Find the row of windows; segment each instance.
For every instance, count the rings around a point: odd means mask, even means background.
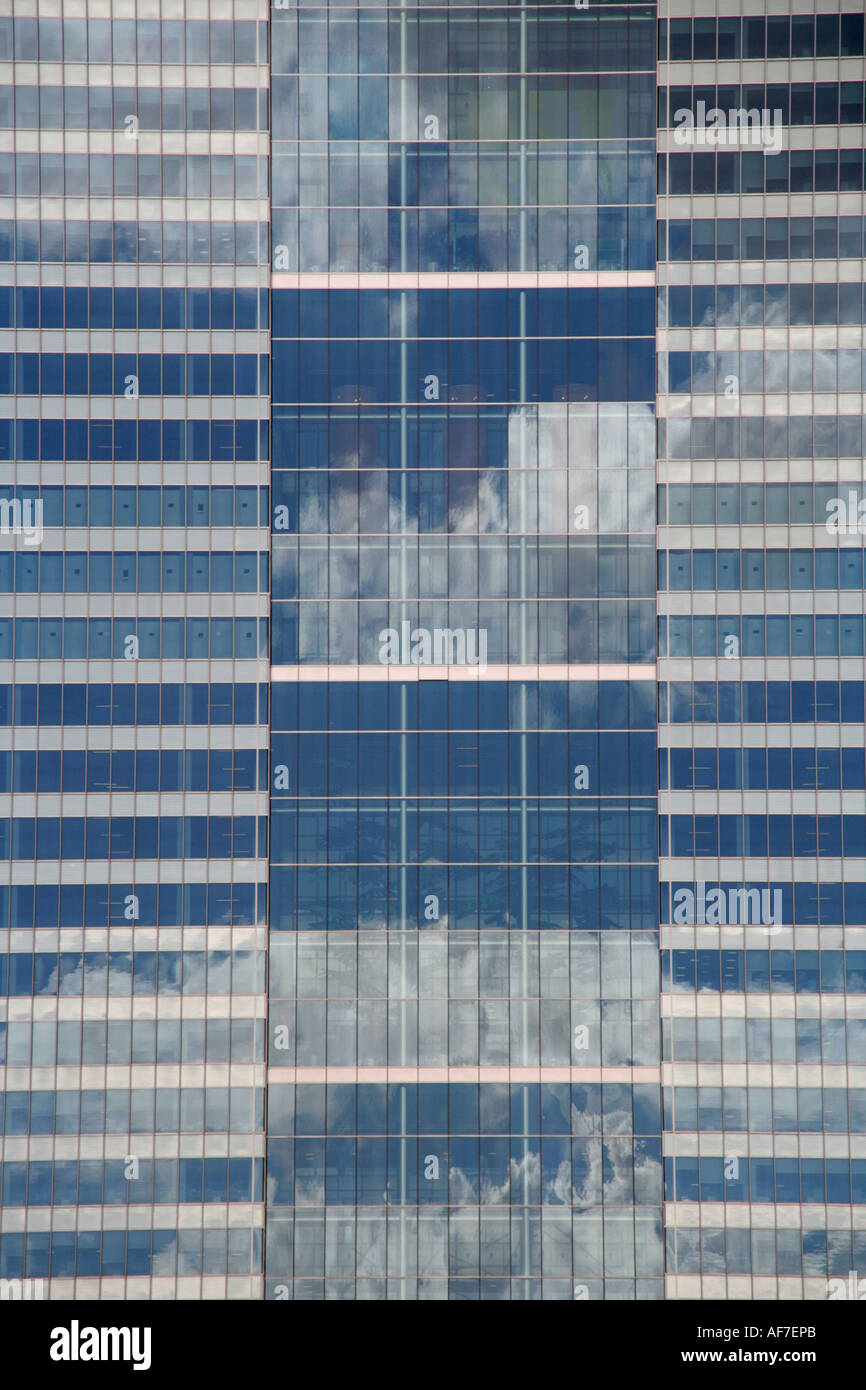
[[[659,354],[659,390],[682,394],[693,392],[724,393],[732,383],[738,393],[861,392],[866,384],[866,355],[858,348],[794,349],[788,350],[671,352]]]
[[[0,858],[16,860],[51,859],[125,859],[250,858],[267,857],[267,818],[248,816],[87,816],[0,817]]]
[[[264,131],[268,129],[268,91],[252,87],[136,87],[28,85],[21,83],[14,86],[0,86],[0,128],[89,130],[212,131]],[[130,127],[128,122],[131,116],[138,124]]]
[[[605,972],[605,996],[655,998],[658,992],[658,923],[636,930],[628,939],[612,937],[598,931],[560,936],[542,932],[519,943],[504,929],[497,934],[487,934],[474,944],[461,937],[431,930],[406,938],[363,933],[322,937],[318,932],[274,939],[270,946],[270,963],[277,996],[306,999],[334,997],[336,1001],[354,1000],[358,993],[367,1000],[392,994],[401,998],[443,998],[449,996],[449,979],[460,999],[497,998],[580,998],[599,1001],[601,971]],[[327,979],[340,983],[336,993],[328,988]]]
[[[3,1206],[8,1207],[134,1205],[157,1203],[262,1201],[262,1159],[224,1158],[138,1159],[138,1179],[128,1179],[124,1160],[68,1160],[21,1162],[5,1162],[0,1167]]]
[[[268,722],[268,686],[251,683],[130,683],[43,683],[0,684],[0,726],[44,727],[98,725],[171,725],[194,724],[249,725]]]
[[[505,519],[512,511],[534,590],[538,586],[539,557],[542,575],[566,562],[563,541],[532,535],[560,531],[563,509],[568,513],[564,470],[432,470],[418,474],[414,468],[383,476],[383,470],[278,472],[274,476],[274,506],[270,513],[268,488],[217,486],[68,486],[0,485],[0,512],[7,527],[88,527],[250,527],[273,524],[276,533],[314,533],[319,539],[284,542],[276,548],[290,572],[297,573],[299,553],[304,555],[303,571],[324,564],[322,536],[331,535],[332,589],[339,591],[346,568],[355,576],[349,595],[358,587],[358,565],[366,573],[365,592],[379,593],[388,587],[375,572],[397,545],[409,570],[407,582],[417,588],[419,564],[438,594],[444,595],[449,555],[455,584],[466,568],[480,568],[486,585],[499,587],[508,564],[505,537],[490,533],[506,530]],[[582,530],[612,533],[652,531],[655,520],[649,470],[630,472],[604,475],[603,481],[585,470],[571,473],[572,507],[584,506]],[[647,541],[634,536],[616,541],[573,536],[567,551],[589,593],[597,593],[599,581],[596,569],[601,554],[603,574],[612,574],[627,555],[638,574]],[[393,506],[402,501],[407,523],[422,530],[421,540],[405,530],[388,542],[388,498]],[[449,420],[446,434],[458,448],[470,449],[477,423]],[[385,533],[340,542],[335,535],[372,530],[384,511]],[[605,442],[620,443],[622,421],[605,420]],[[477,517],[482,537],[467,537],[469,516]],[[447,519],[451,540],[431,540],[429,532],[444,532]],[[827,500],[837,491],[836,485],[825,485]]]
[[[583,597],[643,596],[653,591],[652,537],[552,538],[510,535],[498,537],[397,537],[323,538],[303,536],[292,542],[283,538],[274,546],[274,598],[384,598],[388,597],[469,598],[481,593],[485,598],[562,598],[570,593]],[[542,473],[531,476],[541,484],[552,476]],[[564,496],[560,504],[563,517],[567,512]],[[565,483],[566,473],[556,475]]]
[[[787,1157],[740,1158],[736,1177],[727,1176],[730,1166],[724,1157],[695,1157],[665,1157],[665,1200],[676,1201],[831,1204],[861,1204],[866,1202],[866,1159],[858,1159]]]
[[[151,420],[147,419],[0,419],[0,461],[86,461],[95,462],[180,461],[251,462],[268,457],[268,420],[194,419]]]
[[[571,1134],[576,1114],[583,1134],[658,1134],[660,1127],[658,1090],[641,1084],[632,1087],[612,1085],[532,1085],[526,1097],[522,1086],[424,1083],[399,1086],[335,1084],[327,1087],[327,1116],[323,1086],[281,1086],[269,1094],[269,1133],[276,1135],[394,1135]],[[0,1133],[37,1135],[104,1132],[163,1132],[173,1127],[164,1120],[173,1110],[175,1129],[180,1096],[181,1132],[225,1131],[229,1107],[229,1088],[155,1088],[156,1121],[154,1125],[154,1090],[6,1091],[4,1127],[0,1098]],[[209,1020],[205,1050],[205,1022],[192,1019],[183,1023],[184,1063],[253,1061],[253,1020],[230,1021]],[[141,1036],[133,1049],[135,1063],[154,1063],[154,1032],[157,1028],[156,1063],[181,1062],[179,1021],[154,1022],[135,1020],[131,1028]],[[262,1108],[263,1091],[232,1086],[231,1101],[241,1114]],[[119,1048],[109,1047],[109,1064],[129,1061],[130,1024],[125,1021],[107,1025],[117,1034]],[[102,1045],[86,1049],[85,1065],[105,1060],[105,1025],[86,1023],[84,1030],[102,1029]],[[74,1041],[79,1024],[62,1022],[63,1038]],[[245,1123],[228,1126],[238,1132],[257,1126],[251,1115]],[[53,1021],[33,1026],[52,1030]],[[62,1062],[71,1062],[64,1050]]]
[[[450,552],[454,585],[476,571],[487,592],[506,592],[507,538],[522,537],[532,586],[545,587],[553,573],[565,575],[565,551],[547,537],[569,530],[569,517],[576,531],[619,533],[624,560],[631,545],[634,577],[640,572],[642,537],[625,538],[622,532],[651,532],[655,525],[652,489],[654,474],[645,466],[653,421],[648,413],[641,427],[623,417],[602,417],[601,441],[606,463],[623,465],[617,472],[534,468],[537,461],[566,462],[564,433],[543,422],[539,437],[529,425],[526,451],[512,432],[512,463],[508,466],[508,437],[481,427],[471,418],[426,421],[435,428],[414,431],[409,407],[404,431],[410,450],[420,445],[401,468],[393,435],[392,469],[357,468],[358,452],[366,455],[373,440],[353,421],[336,421],[330,435],[330,455],[339,458],[342,445],[347,468],[272,472],[274,530],[284,541],[274,545],[275,565],[285,567],[285,583],[296,574],[298,542],[285,543],[285,533],[315,534],[319,541],[303,541],[305,566],[317,567],[312,552],[329,535],[333,588],[387,594],[387,547],[405,544],[406,573],[393,583],[417,589],[419,560],[424,586],[444,595]],[[593,536],[573,537],[569,550],[575,576],[580,568],[591,593],[597,592],[597,549],[602,542]],[[437,452],[450,441],[456,468],[427,467],[429,445]],[[478,443],[490,445],[491,469],[476,469]],[[301,435],[302,461],[315,466],[318,458]],[[281,449],[288,432],[277,420],[277,447]],[[313,444],[328,445],[328,432],[324,429]],[[572,435],[575,452],[590,441]],[[587,420],[587,434],[596,432],[594,419]],[[607,559],[616,564],[613,547],[607,548]],[[541,578],[535,572],[541,546]],[[379,556],[374,570],[368,564],[375,553]]]
[[[380,601],[341,600],[324,605],[321,600],[281,601],[271,604],[272,660],[275,664],[356,664],[391,666],[400,664],[475,667],[488,663],[642,663],[655,661],[655,602],[611,600],[584,603],[544,600],[416,605],[415,601],[394,600],[390,606]],[[411,632],[421,632],[414,659],[410,653]]]
[[[0,884],[0,930],[67,927],[88,928],[129,927],[133,921],[139,926],[244,926],[264,923],[266,919],[266,882],[152,883],[126,884],[113,881],[109,883],[13,884]],[[51,760],[53,750],[40,750],[40,759]],[[61,754],[64,759],[76,756],[73,749]]]
[[[430,882],[447,911],[447,929],[473,932],[492,930],[535,931],[539,930],[590,931],[652,927],[657,923],[657,872],[654,865],[626,866],[470,866],[419,870],[399,864],[390,866],[272,868],[270,929],[280,931],[416,930],[433,923],[425,917]]]
[[[250,1063],[264,1060],[264,1021],[247,1018],[219,1019],[137,1019],[132,1020],[90,1021],[43,1019],[31,1023],[13,1021],[7,1028],[6,1065],[130,1065],[162,1063],[205,1064]],[[28,1133],[28,1108],[31,1133],[77,1133],[93,1126],[88,1117],[107,1105],[115,1116],[126,1105],[125,1131],[132,1122],[146,1132],[153,1129],[153,1091],[150,1092],[148,1124],[137,1119],[147,1102],[134,1099],[144,1093],[133,1088],[133,1117],[129,1115],[130,1096],[126,1090],[6,1092],[14,1099],[14,1111],[6,1110],[6,1133]],[[199,1088],[184,1088],[187,1098],[180,1103],[191,1107],[201,1104]],[[157,1088],[157,1104],[170,1104],[177,1091],[173,1088]],[[9,1127],[12,1122],[19,1126],[15,1131]],[[243,1129],[251,1125],[229,1127]]]
[[[0,262],[140,263],[145,264],[175,263],[256,265],[268,263],[267,224],[250,222],[165,221],[115,222],[8,220],[0,220]]]
[[[118,552],[28,551],[22,550],[0,554],[0,593],[117,593],[268,592],[268,556],[266,552]],[[135,619],[130,619],[130,628],[135,629]]]
[[[611,807],[548,811],[536,820],[532,805],[521,804],[512,811],[485,807],[485,815],[454,808],[447,814],[427,809],[415,816],[364,807],[362,815],[349,808],[338,812],[306,811],[296,816],[283,806],[272,811],[272,862],[343,865],[426,862],[428,851],[438,865],[453,859],[490,864],[607,862],[628,857],[647,860],[654,858],[654,834],[649,803],[621,810]],[[712,857],[862,857],[866,854],[866,816],[760,814],[680,815],[659,818],[659,851],[662,855]],[[84,854],[84,817],[65,818],[63,858],[131,858],[228,857],[232,841],[236,857],[255,857],[253,817],[187,817],[185,827],[177,817],[117,817],[110,825],[101,817],[87,817],[87,850]],[[13,859],[58,857],[60,826],[56,817],[12,818],[0,818],[0,840]],[[568,874],[546,874],[546,909],[554,916],[567,896]],[[456,888],[449,898],[451,906],[478,889],[478,872],[453,875]],[[493,899],[487,896],[496,883],[504,889],[506,872],[488,877],[481,907],[491,911]],[[352,873],[337,878],[353,893]],[[431,882],[445,871],[430,872]]]
[[[391,1275],[385,1277],[386,1218],[384,1209],[357,1208],[357,1220],[362,1231],[374,1222],[378,1233],[378,1276],[355,1275],[354,1257],[328,1258],[328,1278],[324,1278],[324,1231],[334,1226],[352,1233],[343,1249],[352,1249],[356,1217],[347,1217],[345,1209],[319,1208],[298,1218],[298,1243],[293,1257],[286,1249],[274,1255],[266,1285],[266,1299],[314,1302],[337,1300],[380,1301],[390,1297],[447,1301],[573,1301],[575,1272],[580,1275],[580,1297],[589,1300],[663,1300],[665,1283],[661,1277],[634,1277],[633,1247],[625,1258],[620,1247],[608,1242],[606,1260],[610,1277],[601,1279],[583,1273],[587,1268],[600,1277],[604,1263],[600,1215],[594,1227],[592,1254],[583,1216],[579,1217],[573,1266],[567,1236],[558,1230],[549,1232],[542,1262],[540,1207],[526,1206],[488,1216],[486,1207],[480,1242],[475,1217],[470,1226],[456,1211],[450,1226],[453,1257],[447,1252],[448,1230],[447,1209],[407,1208],[410,1223],[417,1219],[422,1248],[418,1262],[413,1252],[410,1274],[406,1275],[406,1260],[391,1237]],[[645,1239],[638,1253],[638,1269],[663,1270],[663,1254],[649,1256]],[[478,1277],[483,1252],[483,1267],[502,1271],[503,1277]],[[282,1273],[293,1258],[299,1278]],[[309,1226],[316,1232],[310,1245],[303,1243]],[[274,1221],[274,1241],[286,1222]],[[513,1260],[508,1251],[512,1232],[516,1244]],[[543,1211],[559,1220],[557,1208],[547,1207]],[[510,1265],[522,1272],[507,1278]],[[533,1231],[523,1242],[523,1229]],[[513,1224],[509,1224],[509,1211],[515,1212]],[[291,1226],[285,1243],[291,1245]],[[543,1261],[547,1277],[540,1277]],[[631,1277],[615,1277],[629,1270]]]
[[[0,197],[40,197],[244,198],[268,197],[268,158],[249,155],[92,155],[28,153],[0,154]]]
[[[796,681],[733,681],[659,682],[659,723],[849,723],[862,724],[864,720],[864,685],[858,681]]]
[[[10,1135],[145,1133],[246,1132],[263,1126],[263,1092],[241,1087],[169,1088],[160,1087],[155,1090],[11,1091],[5,1092],[5,1116],[0,1124],[0,1132]],[[71,1058],[63,1052],[61,1062],[69,1065]]]
[[[840,285],[835,283],[809,284],[705,285],[659,287],[657,293],[658,321],[660,327],[690,327],[699,328],[803,326],[822,324],[860,323],[864,321],[862,284],[846,282]]]
[[[723,789],[728,790],[864,790],[864,747],[824,748],[726,748],[672,748],[659,750],[659,785],[660,789],[685,790]]]
[[[268,1206],[298,1206],[432,1204],[476,1205],[480,1202],[502,1205],[537,1203],[570,1205],[573,1200],[597,1204],[603,1201],[605,1172],[616,1171],[618,1204],[661,1201],[661,1139],[614,1137],[609,1140],[555,1136],[520,1138],[459,1138],[446,1135],[421,1139],[338,1138],[318,1139],[271,1139],[268,1145]]]
[[[275,403],[355,399],[366,404],[379,399],[469,402],[475,400],[595,400],[649,400],[654,394],[653,338],[578,337],[537,339],[455,338],[422,341],[387,339],[329,340],[302,338],[273,340],[274,381],[273,390]],[[255,361],[254,354],[219,354],[212,359],[215,364],[226,358],[240,365]],[[133,369],[134,354],[116,357],[117,371]],[[204,354],[187,354],[190,364],[200,363]],[[183,355],[167,354],[161,360],[168,365]],[[157,354],[141,354],[140,361],[159,361]],[[36,354],[17,354],[19,362]],[[81,355],[67,355],[67,363]],[[95,354],[92,361],[109,355]]]
[[[659,1066],[658,996],[656,979],[652,997],[641,1000],[584,1000],[572,1006],[568,999],[450,1000],[444,997],[394,1001],[386,1006],[382,999],[273,1001],[271,1065],[283,1068],[380,1066],[438,1066],[449,1063],[455,1066],[567,1066],[572,1062],[573,1029],[584,1028],[581,1066]]]
[[[866,1091],[807,1087],[799,1088],[727,1087],[685,1087],[665,1088],[665,1129],[678,1131],[779,1132],[798,1132],[866,1133]],[[864,1020],[851,1020],[852,1024],[864,1024]]]
[[[391,343],[381,340],[319,342],[315,340],[273,340],[273,398],[275,402],[328,402],[332,400],[419,402],[426,400],[481,401],[648,401],[655,396],[655,358],[653,338],[537,339],[479,339]],[[254,368],[254,356],[240,354],[234,359],[240,367],[245,355]],[[0,393],[3,388],[3,357],[0,353]],[[117,357],[118,370],[132,359]],[[261,390],[267,390],[263,376]]]
[[[164,486],[37,486],[32,484],[0,485],[0,515],[4,515],[3,501],[42,501],[42,524],[46,527],[214,527],[251,527],[269,524],[268,487],[190,485]],[[36,512],[30,511],[31,521]],[[15,520],[14,509],[10,519]]]
[[[660,590],[816,590],[862,589],[864,581],[862,549],[799,549],[673,551],[659,552],[658,583]]]
[[[337,1300],[381,1301],[391,1297],[469,1301],[572,1301],[573,1291],[571,1213],[546,1208],[543,1228],[540,1208],[526,1207],[513,1214],[514,1257],[508,1209],[499,1214],[486,1206],[481,1213],[465,1208],[452,1216],[450,1257],[448,1210],[401,1207],[398,1235],[382,1207],[358,1210],[329,1208],[297,1214],[294,1256],[291,1222],[275,1221],[269,1231],[269,1265],[275,1277],[267,1283],[267,1299],[304,1301]],[[78,1276],[241,1274],[261,1271],[260,1233],[253,1231],[253,1256],[249,1255],[250,1231],[230,1229],[228,1257],[225,1230],[155,1230],[140,1231],[48,1232],[10,1235],[9,1264],[0,1266],[3,1272],[18,1277],[26,1267],[29,1277]],[[581,1274],[586,1299],[663,1299],[663,1279],[634,1277],[635,1258],[633,1216],[615,1222],[604,1248],[601,1210],[584,1209],[575,1215],[574,1271]],[[655,1212],[639,1215],[637,1269],[661,1274],[663,1257]],[[631,1278],[592,1278],[606,1267],[609,1273],[631,1273]],[[294,1267],[299,1273],[318,1277],[292,1278],[283,1272]],[[503,1277],[478,1277],[479,1268],[495,1271]],[[355,1279],[356,1237],[362,1254]],[[545,1279],[541,1279],[543,1233]]]
[[[761,899],[761,911],[765,901],[780,903],[781,922],[791,925],[866,925],[866,899],[861,882],[838,883],[779,882],[753,881],[747,883],[705,882],[698,892],[694,883],[660,883],[660,921],[669,923],[684,916],[722,916],[722,909],[716,897],[708,904],[707,895],[719,889],[724,896],[724,913],[753,919],[758,902],[755,893],[771,895]],[[730,988],[743,988],[741,968],[735,963],[724,968],[735,973],[724,978],[739,979],[741,983]],[[711,952],[708,958],[711,979],[714,969],[718,980],[718,968],[712,965]],[[817,974],[808,976],[814,983],[807,989],[818,989]],[[774,978],[781,978],[782,964],[774,966]],[[828,966],[825,979],[837,979]],[[686,888],[693,897],[675,896]],[[843,986],[826,984],[826,990],[834,990]],[[805,955],[801,963],[804,973],[808,969]],[[779,963],[785,953],[775,952]],[[785,977],[793,981],[793,974]]]
[[[568,796],[576,790],[574,766],[580,765],[586,773],[581,791],[591,796],[652,795],[656,792],[654,733],[479,733],[390,733],[272,734],[271,759],[274,770],[274,809],[283,797],[407,797]],[[477,806],[461,804],[452,808],[456,814],[465,809],[477,815]],[[564,805],[545,802],[546,810],[566,811]],[[0,760],[0,789],[5,784]],[[863,753],[860,749],[860,773],[863,777]],[[533,821],[538,808],[532,807],[528,812]],[[586,810],[597,810],[597,803],[591,802]]]
[[[316,75],[272,75],[272,126],[305,141],[362,141],[415,140],[421,131],[432,131],[428,138],[466,141],[520,139],[538,140],[655,138],[655,63],[650,71],[628,71],[587,75],[564,71],[564,55],[559,56],[560,73],[520,75],[512,71],[491,78],[462,70],[437,77],[421,78],[407,98],[405,79],[397,75],[341,75],[327,72],[327,63]],[[189,128],[226,128],[214,123],[225,118],[217,92],[211,89],[211,126],[191,125],[192,120],[207,120],[207,103],[186,110]],[[23,123],[36,123],[36,110],[28,104]],[[437,123],[435,135],[427,122],[431,107]],[[122,126],[122,116],[137,108],[126,104],[115,123]],[[862,84],[844,84],[860,88],[860,112],[863,107]],[[127,94],[118,88],[115,101]],[[59,119],[52,109],[48,118]],[[42,87],[40,93],[58,90]],[[179,118],[172,110],[168,120]],[[177,128],[164,121],[165,129]]]
[[[705,110],[719,108],[726,112],[735,109],[769,110],[775,126],[862,124],[864,117],[864,81],[838,82],[750,83],[659,87],[658,92],[658,127],[677,126],[677,113],[686,110],[694,113],[698,102],[705,101]]]
[[[777,416],[743,416],[722,417],[670,418],[659,421],[658,432],[659,457],[677,459],[817,459],[862,458],[863,418],[859,415]]]
[[[656,729],[655,688],[650,681],[444,681],[408,682],[276,682],[272,687],[272,730],[335,730],[454,731],[463,730]]]
[[[330,271],[490,271],[651,270],[654,265],[655,205],[582,211],[564,208],[538,209],[368,209],[352,210],[308,208],[271,211],[274,270],[324,273]],[[172,232],[165,260],[206,260],[196,235],[193,255],[183,256],[181,243]],[[237,258],[238,263],[252,263],[256,257],[247,257],[248,238]],[[38,259],[37,254],[19,254],[17,259]],[[232,224],[206,223],[197,225],[218,228]],[[36,244],[25,237],[24,249]]]
[[[662,1020],[663,1048],[664,1059],[685,1062],[779,1063],[789,1065],[798,1062],[838,1065],[846,1063],[846,1032],[852,1021],[841,1018],[792,1018],[688,1017]],[[862,1055],[861,1033],[852,1031],[851,1065],[857,1065]],[[844,974],[838,974],[830,992],[841,994],[844,990]],[[766,993],[767,986],[758,984],[757,988]]]
[[[861,951],[774,950],[676,949],[661,952],[661,993],[832,994],[863,994],[866,990],[866,955]],[[866,1023],[862,1018],[816,1017],[808,1012],[795,1023],[791,1019],[750,1017],[745,1027],[742,1017],[723,1018],[720,1046],[719,1018],[695,1018],[674,1019],[672,1039],[670,1019],[663,1022],[665,1059],[672,1059],[671,1041],[678,1059],[736,1062],[766,1062],[820,1061],[823,1047],[825,1063],[846,1062],[846,1027],[851,1060],[855,1062]],[[792,888],[801,907],[813,910],[817,925],[818,885],[780,884],[769,885],[790,906]],[[826,897],[835,903],[835,912],[824,913],[832,921],[841,921],[843,884],[831,884],[827,895],[821,885],[822,909]],[[707,915],[711,927],[726,920],[724,904],[720,914],[715,898],[705,906],[701,898],[699,909],[700,924]],[[863,923],[862,903],[855,898],[863,884],[845,884],[845,903],[854,905],[854,922]],[[736,885],[698,883],[700,894],[732,890],[742,898],[744,890]],[[669,916],[667,890],[674,885],[660,884],[663,921]],[[749,889],[756,902],[762,886],[753,882]],[[686,888],[694,900],[694,884]],[[732,923],[737,924],[735,912],[732,905]],[[676,917],[682,922],[682,907]]]
[[[864,17],[859,13],[836,14],[690,18],[659,21],[659,59],[674,61],[710,61],[732,59],[762,59],[847,56],[862,56],[864,52]]]
[[[30,352],[0,353],[0,395],[69,395],[168,396],[253,395],[268,394],[269,362],[266,354],[233,353],[91,353]]]
[[[551,464],[568,460],[573,468],[598,468],[597,448],[600,439],[605,470],[654,467],[655,451],[652,405],[642,402],[524,405],[519,415],[527,428],[514,430],[514,412],[508,407],[425,403],[410,408],[359,405],[299,406],[273,406],[275,468],[328,469],[421,469],[427,474],[451,470],[484,470],[488,478],[494,469],[553,471]],[[584,491],[594,495],[595,491],[584,474]],[[608,479],[603,490],[614,489],[616,485]],[[373,481],[367,477],[364,482],[372,493]],[[408,486],[411,480],[404,471],[402,481]],[[371,529],[388,531],[388,524]]]
[[[248,330],[267,329],[269,325],[269,296],[267,290],[236,288],[128,287],[17,286],[0,284],[0,327],[59,329],[224,330]]]
[[[572,13],[560,7],[522,7],[520,16],[483,8],[467,13],[440,3],[437,7],[406,7],[407,14],[396,18],[370,8],[356,9],[300,7],[294,15],[276,13],[272,19],[272,71],[276,73],[307,72],[370,72],[405,71],[409,73],[506,72],[520,68],[534,74],[565,71],[588,72],[655,67],[655,38],[653,22],[645,13]]]
[[[262,1272],[261,1233],[240,1227],[227,1229],[151,1229],[31,1232],[27,1234],[5,1232],[0,1260],[0,1278],[80,1278],[215,1274],[243,1274]]]
[[[163,619],[35,618],[0,618],[0,660],[23,659],[164,659],[266,659],[269,654],[269,624],[267,619],[243,618],[192,619],[174,618]]]
[[[158,993],[197,995],[248,995],[264,991],[265,958],[263,953],[248,951],[164,951],[112,951],[15,953],[0,956],[0,995],[54,997],[62,996],[151,995]],[[30,1023],[22,1025],[25,1036],[30,1030]]]
[[[275,801],[271,809],[271,862],[346,865],[382,863],[424,866],[423,877],[444,879],[445,870],[431,868],[453,862],[491,864],[545,863],[550,864],[653,860],[655,856],[655,802],[649,799],[599,801],[593,797],[577,806],[561,800],[521,797],[481,806],[454,800],[414,807],[405,800],[332,800],[327,810],[319,803]],[[859,833],[866,837],[866,817],[845,817],[846,833],[853,844]],[[838,832],[838,817],[821,817],[823,836]],[[814,833],[814,818],[795,817],[795,832],[801,819]],[[682,833],[678,822],[691,818],[673,817],[675,838]],[[486,910],[493,905],[486,893],[481,905]],[[465,881],[476,882],[474,874]],[[447,911],[451,900],[441,906]]]
[[[658,987],[656,978],[652,996],[638,1001],[585,999],[573,1004],[568,998],[493,1000],[430,998],[394,1001],[387,1007],[380,1000],[271,1000],[271,1018],[280,1046],[271,1045],[270,1065],[278,1067],[354,1067],[419,1066],[566,1067],[573,1064],[583,1067],[659,1067]],[[575,1050],[575,1036],[585,1045]]]
[[[863,255],[863,217],[769,217],[765,218],[683,219],[660,220],[658,224],[658,260],[676,262],[691,261],[784,260],[840,258],[860,259]]]
[[[0,47],[18,62],[114,63],[219,64],[267,62],[267,24],[250,22],[195,21],[48,19],[37,20],[20,16],[0,20]]]
[[[504,932],[483,933],[475,943],[460,935],[427,930],[407,938],[364,933],[323,936],[319,933],[272,938],[270,945],[271,992],[282,1019],[291,1019],[296,1003],[300,1009],[326,1001],[330,1011],[332,1045],[345,1036],[346,1020],[358,1018],[363,1030],[385,1015],[378,1001],[391,996],[394,1025],[403,1006],[430,1005],[427,1020],[438,1019],[433,1031],[445,1029],[449,1012],[453,1032],[464,1032],[466,1021],[481,1005],[483,1021],[530,1009],[541,1023],[553,1022],[559,1045],[563,1040],[557,1020],[563,1018],[563,1005],[572,1002],[576,1016],[589,1010],[584,1022],[597,1021],[602,997],[607,1021],[632,1011],[634,1002],[658,1011],[659,969],[656,924],[622,939],[605,932],[540,933],[524,940]],[[279,1056],[281,1037],[272,1029],[273,1053]],[[324,1043],[325,1029],[319,1027],[320,1041]]]
[[[811,1277],[841,1276],[847,1282],[850,1270],[862,1269],[866,1255],[866,1237],[861,1231],[831,1230],[720,1228],[703,1226],[699,1229],[671,1228],[666,1231],[667,1247],[666,1268],[670,1273],[689,1274],[738,1274],[762,1276]]]
[[[570,1135],[578,1120],[581,1133],[653,1135],[660,1131],[659,1088],[646,1084],[522,1083],[438,1083],[395,1083],[270,1085],[268,1092],[268,1131],[274,1136],[373,1135]]]
[[[816,617],[811,614],[743,617],[736,614],[709,618],[673,617],[659,619],[658,655],[668,657],[709,656],[715,657],[788,656],[862,656],[864,652],[864,620],[863,615]]]
[[[58,792],[252,791],[268,788],[267,751],[253,748],[205,749],[63,749],[0,750],[0,792]]]
[[[762,151],[732,152],[669,153],[658,157],[657,193],[674,195],[759,194],[864,191],[863,149],[817,149],[810,150],[781,151],[769,158]]]
[[[833,502],[842,492],[847,505],[851,489],[840,483],[759,483],[737,484],[662,484],[657,487],[657,513],[659,525],[722,525],[781,524],[808,525],[825,522],[836,511]],[[854,506],[856,511],[864,495],[855,489]]]
[[[654,147],[640,140],[573,141],[489,139],[481,142],[458,140],[392,144],[375,140],[331,142],[326,148],[314,141],[292,141],[281,138],[273,143],[271,196],[275,207],[391,208],[481,208],[650,204],[655,194]]]
[[[659,817],[659,853],[663,855],[705,857],[792,857],[866,857],[866,815],[825,815],[748,813],[744,815],[675,815]]]
[[[655,336],[653,290],[645,288],[549,289],[532,287],[527,289],[372,290],[294,290],[276,289],[273,293],[273,337],[422,339],[596,337],[601,328],[607,336]]]

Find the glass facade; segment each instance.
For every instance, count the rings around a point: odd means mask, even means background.
[[[654,429],[654,7],[331,7],[275,10],[272,25],[273,426],[272,755],[266,1297],[302,1299],[653,1299],[664,1294],[656,881]]]
[[[710,15],[707,2],[520,4],[166,0],[157,4],[0,0],[0,1278],[60,1299],[505,1300],[821,1299],[866,1258],[866,827],[864,729],[864,28],[862,12]]]
[[[269,586],[268,13],[259,3],[178,6],[136,22],[134,5],[49,5],[8,2],[0,8],[0,821],[0,1051],[3,1071],[0,1279],[57,1299],[257,1298],[263,1288]]]
[[[864,814],[863,528],[858,526],[863,488],[862,267],[863,5],[830,13],[752,14],[716,18],[694,3],[660,8],[658,189],[659,789],[667,1296],[674,1298],[823,1300],[866,1259],[862,966],[866,958],[866,822]]]

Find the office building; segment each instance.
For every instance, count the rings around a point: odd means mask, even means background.
[[[826,1299],[864,1268],[866,1173],[866,854],[863,557],[863,11],[686,3],[308,5],[247,0],[0,0],[0,862],[0,1056],[3,1090],[0,1276],[7,1297],[328,1301]]]
[[[741,13],[671,4],[659,27],[659,599],[660,897],[668,1296],[689,1298],[804,1299],[850,1297],[849,1273],[864,1264],[864,987],[866,820],[864,808],[863,530],[858,528],[863,462],[862,291],[864,19],[861,6],[741,6]]]
[[[0,904],[4,1115],[0,1276],[15,1281],[9,1296],[65,1298],[253,1298],[262,1291],[268,711],[268,523],[267,10],[258,4],[31,4],[15,2],[0,15],[0,273],[2,517],[0,775],[3,793]]]

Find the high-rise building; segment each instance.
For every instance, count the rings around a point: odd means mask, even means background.
[[[864,19],[862,3],[720,6],[698,2],[667,5],[660,24],[658,281],[660,897],[668,1296],[693,1298],[824,1299],[866,1263],[866,821],[864,799],[863,361]]]
[[[0,1274],[3,1296],[97,1299],[500,1300],[819,1299],[866,1258],[866,765],[864,761],[863,248],[864,23],[861,5],[830,13],[704,0],[477,5],[228,0],[0,0],[0,1086]]]
[[[0,8],[0,652],[0,782],[2,786],[0,912],[4,1116],[0,1278],[26,1280],[11,1295],[92,1298],[252,1298],[262,1293],[267,839],[268,493],[267,9],[256,0],[150,4],[8,0]]]
[[[651,1298],[663,1295],[656,816],[654,490],[655,16],[652,7],[455,5],[274,10],[271,27],[272,247],[272,756],[266,1297],[370,1299]]]

